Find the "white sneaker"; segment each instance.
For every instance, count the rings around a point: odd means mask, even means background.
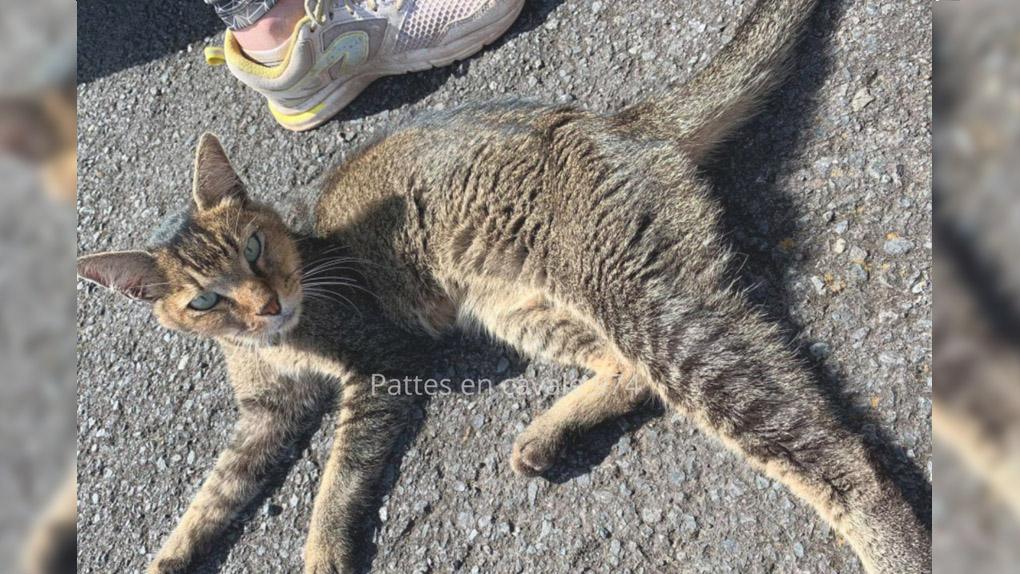
[[[317,127],[340,111],[374,80],[380,77],[444,66],[473,54],[502,35],[517,18],[524,0],[306,0],[306,16],[296,24],[286,55],[278,66],[264,66],[245,55],[231,31],[227,30],[223,50],[207,49],[206,57],[212,64],[225,63],[236,77],[265,96],[275,119],[287,129],[299,131]]]

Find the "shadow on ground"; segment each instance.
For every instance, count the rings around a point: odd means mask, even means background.
[[[78,46],[77,57],[77,83],[81,84],[146,63],[183,49],[193,42],[212,36],[223,30],[224,26],[211,7],[198,0],[173,1],[145,0],[126,2],[115,0],[90,0],[77,3]]]
[[[849,2],[840,0],[821,4],[807,27],[808,32],[794,56],[795,66],[789,78],[757,117],[741,130],[719,154],[719,158],[707,171],[717,198],[724,207],[724,228],[736,251],[745,255],[739,261],[738,280],[748,291],[749,297],[780,325],[791,338],[803,329],[789,314],[791,297],[784,287],[785,270],[793,263],[792,258],[773,249],[785,239],[802,235],[795,201],[776,184],[777,168],[802,151],[805,130],[809,129],[816,95],[830,72],[833,58],[827,46]],[[923,524],[931,525],[931,487],[924,473],[888,435],[872,413],[857,405],[845,394],[843,381],[799,345],[798,353],[826,394],[833,412],[846,427],[861,433],[890,477],[900,489]]]

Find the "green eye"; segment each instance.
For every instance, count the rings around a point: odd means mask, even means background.
[[[192,299],[189,303],[189,307],[195,310],[202,311],[208,310],[215,306],[219,302],[220,297],[217,293],[211,292],[205,292]]]
[[[245,259],[250,263],[256,262],[262,253],[262,245],[261,241],[255,233],[246,242],[243,252]]]

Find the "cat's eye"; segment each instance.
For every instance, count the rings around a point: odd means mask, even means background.
[[[208,310],[215,306],[220,301],[220,297],[217,293],[211,292],[204,292],[197,296],[189,302],[189,307],[195,310],[202,311]]]
[[[243,252],[244,258],[250,263],[256,263],[262,252],[262,243],[257,234],[252,234],[246,242]]]

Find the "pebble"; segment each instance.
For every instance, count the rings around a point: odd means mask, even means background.
[[[836,239],[832,246],[832,251],[837,254],[841,254],[845,251],[846,247],[846,241],[841,237]]]
[[[836,223],[834,229],[837,234],[841,234],[847,231],[849,224],[848,220],[841,220]]]
[[[617,556],[620,554],[622,549],[621,544],[618,539],[613,539],[610,543],[609,551],[612,555]]]
[[[912,250],[914,246],[913,242],[905,238],[899,237],[896,237],[887,239],[883,245],[883,249],[885,253],[893,256],[906,254]]]
[[[853,97],[851,102],[851,106],[854,111],[860,111],[872,103],[876,98],[870,93],[866,87],[857,91]]]
[[[692,515],[683,515],[681,522],[681,531],[686,533],[690,533],[694,532],[698,530],[698,526],[697,519]]]
[[[866,260],[868,256],[868,251],[856,245],[851,247],[849,255],[851,260],[857,262],[862,262]]]
[[[641,510],[641,520],[647,524],[654,524],[660,521],[662,516],[662,512],[660,508],[654,507],[648,507]]]
[[[857,263],[853,263],[850,267],[850,271],[849,276],[856,282],[863,282],[867,281],[869,277],[869,273],[861,264]]]
[[[509,360],[505,357],[500,357],[497,363],[496,368],[497,373],[501,374],[507,371],[510,365]]]
[[[820,295],[825,293],[825,283],[820,277],[816,276],[811,276],[810,281],[816,292]]]
[[[817,342],[810,345],[809,350],[810,354],[817,359],[823,359],[827,357],[831,354],[831,347],[827,343],[821,342]]]

